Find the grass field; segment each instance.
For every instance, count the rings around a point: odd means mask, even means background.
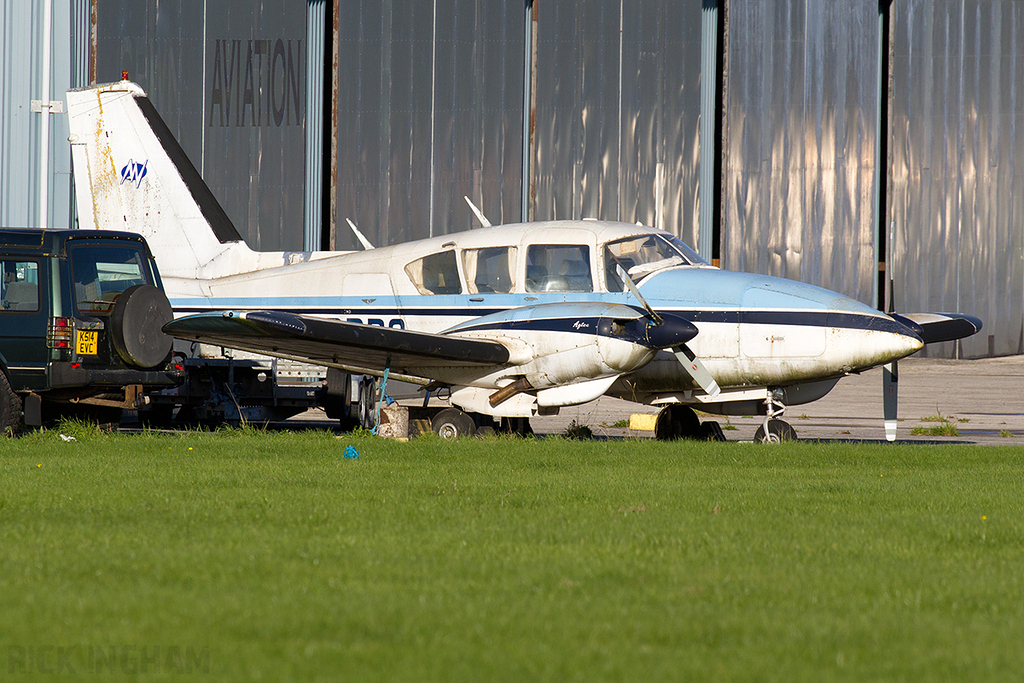
[[[823,444],[781,445],[494,439],[448,443],[429,438],[400,443],[360,435],[338,439],[327,433],[263,433],[247,430],[171,435],[108,435],[65,426],[77,439],[65,442],[53,431],[0,442],[0,677],[6,680],[206,679],[247,681],[536,680],[978,681],[1019,680],[1024,667],[1024,451],[995,447]],[[348,444],[360,450],[358,459],[342,458]]]

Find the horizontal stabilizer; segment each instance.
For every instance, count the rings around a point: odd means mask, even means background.
[[[921,337],[925,344],[952,341],[970,336],[980,331],[983,325],[981,320],[973,316],[957,313],[915,313],[913,314],[890,314],[894,319],[908,327]]]
[[[165,333],[178,338],[286,358],[300,358],[310,363],[363,368],[382,371],[389,366],[392,372],[415,377],[421,375],[419,368],[483,366],[501,365],[509,360],[508,349],[497,342],[435,334],[271,311],[250,311],[200,314],[177,319],[164,326]]]

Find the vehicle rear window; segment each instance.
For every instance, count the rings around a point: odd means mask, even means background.
[[[0,311],[39,311],[39,291],[38,276],[39,266],[36,261],[18,260],[2,260],[0,264]]]
[[[69,250],[77,311],[84,314],[109,312],[113,307],[114,300],[129,287],[140,284],[152,284],[147,258],[142,250],[125,245],[75,245]]]

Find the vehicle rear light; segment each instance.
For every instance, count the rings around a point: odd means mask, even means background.
[[[55,317],[50,319],[48,325],[46,342],[48,348],[55,349],[68,349],[72,348],[73,342],[73,327],[71,318]]]

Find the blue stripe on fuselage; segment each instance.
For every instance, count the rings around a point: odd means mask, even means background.
[[[404,302],[412,298],[428,299],[432,305],[400,305],[397,297],[380,297],[368,304],[358,297],[317,297],[201,299],[173,299],[172,304],[178,316],[222,310],[278,310],[301,315],[333,316],[344,319],[349,317],[391,319],[405,319],[415,317],[440,317],[465,320],[503,312],[522,306],[559,302],[591,304],[601,302],[636,306],[630,294],[584,294],[573,300],[561,295],[556,298],[543,295],[531,296],[529,301],[522,295],[501,295],[476,305],[468,304],[468,296],[443,296],[403,297]],[[870,330],[907,334],[910,330],[887,316],[869,312],[862,313],[840,310],[775,310],[765,309],[741,310],[734,308],[703,308],[681,305],[675,301],[670,305],[657,305],[664,302],[651,301],[654,308],[660,312],[678,315],[698,325],[702,323],[733,324],[737,323],[802,327],[829,327]],[[581,318],[544,318],[533,321],[517,321],[516,328],[558,331]],[[501,324],[488,325],[486,329],[499,329]],[[523,327],[523,322],[531,322],[530,327]]]

